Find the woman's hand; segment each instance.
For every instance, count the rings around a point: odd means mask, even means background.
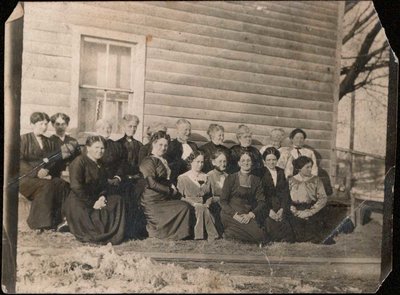
[[[44,178],[48,175],[49,171],[50,170],[42,168],[38,170],[37,174],[38,178]]]
[[[171,184],[172,191],[172,195],[174,196],[177,195],[178,191],[175,185],[173,184]]]
[[[234,219],[240,223],[244,223],[244,220],[243,215],[236,213],[235,214],[233,217]]]
[[[106,207],[107,200],[106,200],[105,196],[100,196],[98,200],[97,200],[93,206],[94,209],[99,210],[105,207]]]
[[[275,211],[271,209],[269,213],[269,217],[275,221],[279,222],[281,218],[280,218],[279,214],[275,212]]]
[[[293,215],[297,216],[297,210],[295,206],[290,206],[290,210],[293,214]]]
[[[213,202],[213,198],[211,197],[207,199],[204,205],[208,208],[209,208],[209,207]]]
[[[242,219],[241,218],[241,223],[246,224],[248,224],[249,223],[251,219],[255,218],[255,214],[252,212],[247,213],[249,214],[243,214],[241,215]]]
[[[307,219],[306,220],[313,215],[311,211],[307,210],[301,210],[303,211],[298,211],[296,216],[303,219]]]

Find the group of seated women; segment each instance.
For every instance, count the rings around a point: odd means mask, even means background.
[[[44,113],[36,112],[30,118],[33,132],[21,136],[20,157],[20,193],[32,202],[27,225],[39,232],[50,229],[61,231],[69,230],[77,239],[83,242],[119,244],[126,239],[152,237],[163,239],[181,240],[186,239],[213,240],[222,238],[238,240],[262,245],[278,241],[320,243],[321,213],[327,202],[327,196],[317,173],[318,169],[314,152],[303,146],[307,135],[302,129],[294,129],[289,136],[292,145],[284,147],[279,146],[283,140],[282,129],[275,129],[271,132],[272,144],[258,149],[252,145],[252,133],[246,125],[239,125],[237,132],[238,144],[228,148],[224,144],[224,128],[217,124],[211,124],[207,132],[211,141],[199,147],[189,139],[191,134],[191,123],[185,119],[179,119],[176,124],[176,138],[171,140],[166,127],[159,125],[148,129],[149,142],[145,145],[133,138],[140,120],[135,115],[125,115],[120,123],[126,135],[116,141],[110,139],[113,127],[111,122],[101,119],[95,123],[95,134],[87,137],[85,146],[80,147],[77,140],[65,134],[70,120],[66,114],[58,113],[51,117]],[[45,135],[50,120],[56,132],[50,138]],[[69,175],[67,181],[63,175]]]

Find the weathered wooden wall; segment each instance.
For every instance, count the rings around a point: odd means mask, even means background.
[[[71,68],[72,59],[71,26],[77,25],[147,36],[144,111],[144,126],[154,121],[163,122],[172,129],[177,118],[185,117],[191,121],[193,132],[200,135],[199,140],[206,140],[206,129],[211,122],[218,122],[225,127],[227,140],[237,141],[234,134],[239,123],[246,123],[252,130],[259,143],[263,143],[272,127],[281,127],[288,133],[295,127],[304,128],[308,135],[307,144],[315,148],[323,158],[321,166],[327,170],[331,168],[332,151],[336,128],[335,114],[340,26],[341,2],[169,2],[61,2],[25,3],[22,97],[22,131],[27,131],[29,115],[32,111],[41,110],[51,114],[57,111],[63,111],[71,115],[71,100],[79,98],[71,98]]]

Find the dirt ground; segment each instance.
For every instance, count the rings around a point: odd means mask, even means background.
[[[373,214],[367,224],[357,227],[352,233],[335,236],[336,245],[316,245],[308,243],[289,244],[285,243],[276,243],[261,249],[257,246],[226,240],[208,241],[165,241],[156,239],[132,240],[117,246],[102,246],[83,244],[79,242],[69,233],[46,232],[37,234],[28,228],[25,221],[29,207],[26,202],[20,202],[19,217],[19,228],[17,258],[17,292],[41,293],[45,292],[100,293],[106,292],[117,293],[135,292],[168,293],[174,292],[187,293],[242,293],[284,293],[321,292],[344,293],[375,292],[379,284],[379,269],[374,269],[370,272],[349,272],[331,265],[306,266],[302,265],[274,265],[260,264],[248,265],[218,262],[196,263],[187,262],[171,263],[161,263],[142,256],[140,252],[227,254],[260,256],[260,260],[266,257],[328,257],[351,258],[380,258],[381,234],[381,214]],[[327,227],[334,228],[348,213],[348,207],[332,206],[327,214],[332,223]]]

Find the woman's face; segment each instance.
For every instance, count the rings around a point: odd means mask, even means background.
[[[65,120],[60,117],[58,117],[54,123],[53,126],[55,129],[56,134],[62,136],[64,135],[68,126],[68,125]]]
[[[216,131],[215,130],[212,134],[211,132],[211,140],[214,144],[219,145],[221,145],[223,143],[224,139],[224,131],[220,130]]]
[[[204,165],[204,157],[203,155],[199,155],[192,161],[191,166],[191,170],[195,172],[201,172],[202,169]]]
[[[168,140],[164,138],[161,138],[152,143],[152,153],[156,156],[162,157],[166,152],[168,147]]]
[[[129,136],[134,136],[135,132],[136,134],[137,127],[138,125],[136,121],[127,121],[129,122],[125,122],[124,129],[126,135]]]
[[[187,141],[189,138],[191,134],[191,125],[182,123],[184,124],[181,124],[177,125],[177,137],[183,141]]]
[[[112,126],[108,124],[103,124],[105,125],[99,126],[100,127],[96,130],[98,134],[99,135],[100,135],[107,139],[111,134],[112,130]]]
[[[301,168],[299,173],[303,176],[304,176],[308,177],[312,175],[312,163],[307,163],[307,164],[302,167],[304,168]]]
[[[239,141],[241,146],[243,147],[247,147],[251,145],[252,141],[252,137],[251,133],[247,133],[240,135],[238,139]]]
[[[305,139],[303,134],[301,133],[296,133],[292,140],[293,145],[295,146],[302,147],[304,143]]]
[[[264,162],[265,166],[271,169],[274,169],[277,163],[277,159],[275,155],[273,154],[268,154],[265,159]]]
[[[31,124],[33,131],[34,134],[37,135],[43,135],[47,130],[48,126],[48,122],[47,120],[43,120],[32,124],[31,122]]]
[[[104,154],[105,150],[104,144],[100,141],[96,142],[94,142],[91,146],[87,146],[87,149],[88,155],[94,159],[98,160],[102,158]]]
[[[225,171],[227,166],[227,159],[225,155],[224,154],[220,154],[217,158],[212,160],[212,164],[221,171]]]
[[[240,158],[238,164],[241,169],[241,171],[248,172],[251,170],[252,165],[252,161],[251,157],[247,154],[243,154]]]

